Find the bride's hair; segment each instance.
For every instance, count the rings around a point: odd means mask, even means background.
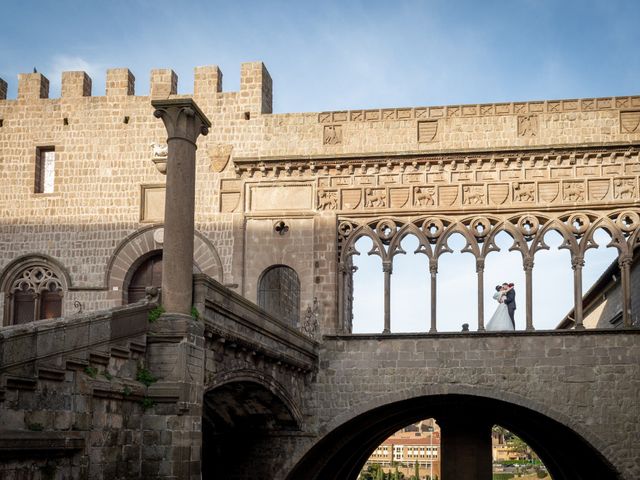
[[[495,287],[496,291],[500,291],[502,288],[502,286],[500,285],[498,285]]]

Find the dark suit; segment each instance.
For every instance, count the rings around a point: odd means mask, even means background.
[[[507,292],[505,297],[504,302],[507,306],[509,315],[511,319],[513,325],[515,330],[515,323],[514,316],[516,308],[516,303],[515,298],[516,294],[513,288]]]

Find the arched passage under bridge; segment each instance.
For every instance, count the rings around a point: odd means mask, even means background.
[[[427,417],[435,417],[442,428],[442,480],[461,478],[491,478],[491,425],[497,424],[503,425],[526,441],[535,451],[547,467],[554,480],[572,480],[592,478],[618,479],[617,472],[589,441],[569,426],[538,411],[511,402],[488,397],[466,394],[441,394],[426,396],[421,395],[403,400],[390,402],[359,414],[330,431],[311,448],[286,478],[290,480],[307,480],[334,479],[355,480],[367,459],[379,444],[392,433],[407,425]]]

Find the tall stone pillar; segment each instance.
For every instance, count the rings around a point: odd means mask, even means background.
[[[457,416],[438,417],[437,421],[441,429],[441,475],[443,480],[471,479],[480,480],[490,480],[492,476],[492,456],[491,433],[492,425],[475,417],[463,415]]]
[[[170,99],[152,101],[152,105],[156,108],[154,115],[163,121],[167,130],[168,158],[167,163],[162,286],[162,304],[167,312],[189,315],[191,310],[192,298],[193,247],[195,196],[195,165],[196,139],[201,134],[206,135],[211,124],[192,99]]]
[[[147,338],[146,367],[157,381],[148,387],[147,394],[150,406],[144,413],[143,426],[146,431],[143,439],[142,460],[145,478],[181,480],[199,480],[201,476],[201,458],[202,436],[201,429],[204,380],[204,324],[190,315],[193,297],[193,259],[196,139],[201,134],[206,134],[211,124],[192,99],[152,100],[155,116],[163,119],[168,135],[168,146],[163,261],[162,300],[165,313],[150,325]]]

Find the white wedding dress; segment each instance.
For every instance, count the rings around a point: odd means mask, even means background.
[[[504,303],[499,303],[498,307],[485,327],[487,331],[513,331],[514,327],[511,321],[509,314],[507,305]],[[503,294],[496,291],[492,298],[499,302]]]

